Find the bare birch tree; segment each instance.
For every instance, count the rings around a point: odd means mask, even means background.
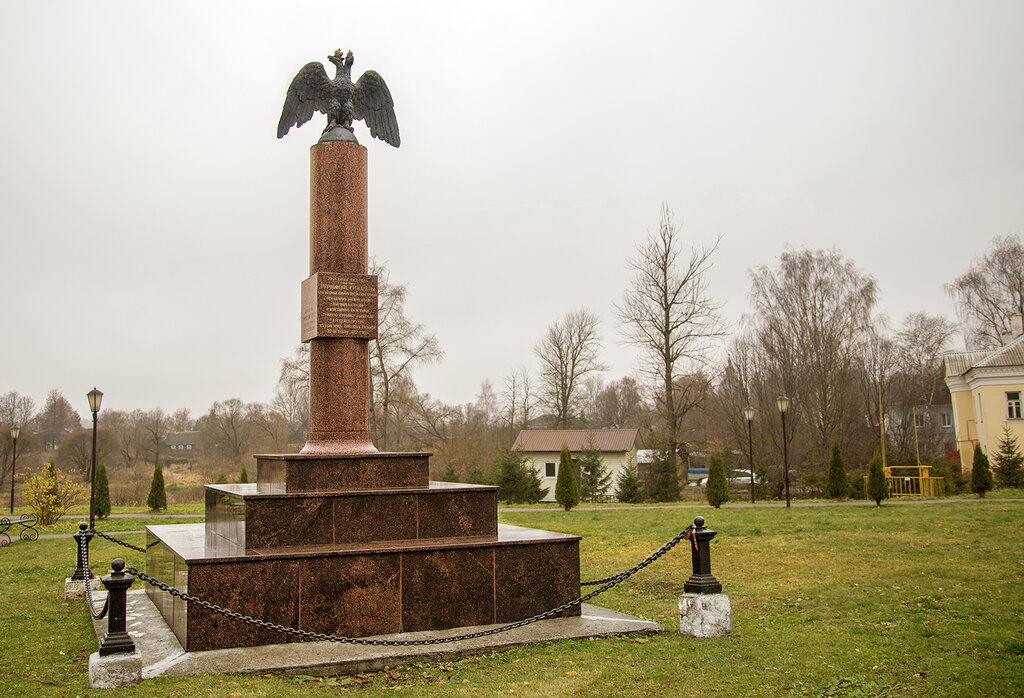
[[[596,314],[584,307],[566,314],[563,318],[552,323],[534,348],[534,352],[540,362],[540,401],[554,414],[555,428],[568,428],[580,411],[582,382],[587,375],[607,369],[598,359],[602,346],[598,328],[600,321]]]
[[[993,238],[990,246],[982,256],[973,260],[967,272],[945,287],[947,292],[955,302],[966,339],[973,349],[995,348],[1001,345],[1003,333],[1011,329],[1010,317],[1016,314],[1024,315],[1024,244],[1019,234]]]
[[[627,341],[640,349],[641,371],[657,385],[657,406],[663,422],[665,447],[675,454],[680,446],[679,425],[684,415],[703,400],[704,392],[685,389],[692,383],[679,380],[683,375],[696,373],[708,363],[712,342],[724,334],[721,306],[709,296],[707,276],[713,253],[717,250],[720,238],[710,247],[692,246],[688,260],[681,263],[683,248],[679,227],[674,223],[671,210],[663,204],[658,228],[638,250],[637,255],[628,261],[628,267],[633,273],[632,281],[616,311],[622,333]]]
[[[388,270],[385,266],[374,261],[371,265],[370,273],[378,276],[378,336],[370,342],[371,386],[373,397],[370,416],[371,426],[379,446],[388,447],[389,429],[392,416],[392,395],[395,382],[408,377],[414,367],[418,365],[428,365],[440,361],[444,355],[436,336],[428,333],[422,323],[413,322],[405,313],[407,286],[391,283]]]
[[[787,250],[781,256],[777,270],[763,266],[753,273],[751,299],[754,309],[752,329],[757,360],[766,374],[762,379],[765,385],[792,398],[786,424],[792,425],[791,438],[796,438],[800,421],[806,421],[812,448],[811,462],[826,463],[834,440],[844,444],[848,436],[843,430],[860,411],[856,387],[856,374],[863,351],[876,296],[876,282],[835,250],[805,250]]]

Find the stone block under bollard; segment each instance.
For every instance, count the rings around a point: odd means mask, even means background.
[[[89,657],[89,688],[100,689],[115,688],[140,682],[142,678],[142,654],[137,648],[130,654],[124,653],[101,656],[99,652],[92,653]]]
[[[692,565],[692,575],[684,585],[684,593],[679,599],[680,633],[692,637],[719,637],[729,634],[732,628],[731,617],[731,605],[727,595],[721,593],[723,587],[711,573],[710,541],[717,535],[716,531],[704,528],[704,518],[699,516],[694,518],[694,527],[687,537],[691,542]]]
[[[65,579],[64,601],[77,601],[85,599],[85,579],[75,579],[69,577]],[[98,577],[93,576],[90,581],[91,585],[95,589],[99,583]]]
[[[729,634],[732,628],[731,617],[731,606],[728,596],[724,594],[703,594],[687,593],[679,597],[679,618],[681,634],[691,637],[721,637]]]

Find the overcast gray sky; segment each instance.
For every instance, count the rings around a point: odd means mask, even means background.
[[[781,2],[147,3],[0,2],[0,140],[0,393],[15,390],[41,401],[58,386],[84,416],[87,391],[95,385],[105,392],[104,408],[190,407],[198,416],[218,399],[269,400],[282,359],[299,342],[299,286],[308,273],[308,151],[325,123],[322,116],[278,141],[274,130],[290,79],[303,65],[338,49],[355,51],[355,74],[374,68],[385,78],[395,99],[403,146],[396,150],[356,129],[370,156],[370,252],[409,287],[408,312],[437,335],[448,357],[414,376],[421,389],[452,404],[471,401],[485,378],[496,385],[511,367],[534,364],[532,347],[552,320],[583,305],[602,315],[609,381],[633,372],[636,356],[617,334],[612,309],[628,282],[625,260],[656,225],[661,201],[672,207],[688,242],[706,246],[722,235],[709,288],[733,323],[746,311],[750,269],[775,263],[786,246],[836,247],[879,281],[882,308],[896,321],[914,309],[954,316],[942,286],[964,270],[994,236],[1024,230],[1024,3],[988,1]]]

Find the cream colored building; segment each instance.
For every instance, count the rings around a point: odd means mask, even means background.
[[[1024,412],[1021,404],[1024,393],[1024,331],[1020,315],[1013,317],[1011,332],[1004,336],[1004,345],[994,350],[952,353],[944,356],[945,381],[950,390],[953,408],[953,418],[963,474],[971,472],[975,444],[980,444],[983,451],[991,460],[996,452],[1005,426],[1009,428],[1020,444],[1024,444]]]
[[[621,472],[630,464],[636,465],[636,442],[638,435],[638,429],[610,429],[606,430],[524,430],[520,432],[512,449],[521,450],[531,466],[541,478],[541,486],[548,489],[543,501],[555,501],[555,491],[560,453],[564,444],[574,457],[580,452],[591,448],[600,452],[603,466],[612,475],[607,495],[614,495],[616,483]]]

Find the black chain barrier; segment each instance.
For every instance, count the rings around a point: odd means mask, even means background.
[[[108,594],[100,611],[96,611],[92,597],[91,580],[93,576],[89,563],[89,554],[87,538],[81,535],[78,539],[84,575],[84,586],[88,610],[93,619],[98,621],[105,617],[109,609],[109,594]]]
[[[602,585],[597,589],[559,606],[526,619],[483,631],[439,638],[418,640],[379,640],[333,635],[298,629],[270,622],[230,610],[181,591],[131,567],[124,569],[128,574],[178,598],[224,616],[250,624],[307,639],[368,646],[419,646],[450,643],[493,635],[505,632],[549,618],[580,605],[626,580],[664,555],[682,540],[690,538],[695,526],[691,524],[668,542],[637,565],[616,575],[598,580],[581,582],[581,586]],[[145,550],[94,530],[92,532],[110,541],[141,552]],[[88,596],[88,581],[86,588]]]

